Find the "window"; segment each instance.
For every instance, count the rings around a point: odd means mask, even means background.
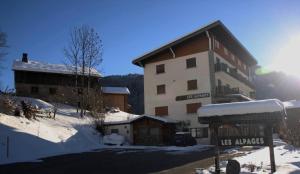
[[[31,94],[38,94],[39,92],[39,88],[37,87],[31,87]]]
[[[57,93],[57,89],[55,88],[49,88],[49,94],[54,95]]]
[[[166,93],[165,89],[165,85],[158,85],[157,88],[157,94],[165,94]]]
[[[224,47],[224,51],[225,55],[228,55],[228,51],[227,48]]]
[[[196,67],[196,58],[190,58],[186,60],[186,68],[191,68]]]
[[[187,82],[187,86],[188,90],[196,90],[197,88],[197,80],[188,80]]]
[[[119,132],[119,130],[117,129],[111,129],[111,133],[115,133],[118,134]]]
[[[189,114],[197,113],[198,108],[199,108],[203,105],[200,103],[189,103],[191,104],[186,104],[186,112]]]
[[[218,40],[215,39],[215,47],[219,49],[220,48],[220,44]]]
[[[168,106],[162,106],[160,107],[155,107],[155,115],[160,116],[167,116],[168,114]]]
[[[158,74],[165,73],[165,65],[163,64],[159,64],[161,65],[156,65],[156,73]]]
[[[190,128],[191,135],[195,138],[208,138],[208,128]]]

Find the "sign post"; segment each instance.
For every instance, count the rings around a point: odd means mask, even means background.
[[[218,130],[219,128],[217,124],[213,124],[213,129],[215,140],[215,172],[216,174],[220,174],[220,164],[219,166],[220,160],[220,155],[218,141],[219,143]]]
[[[268,100],[245,102],[241,102],[211,105],[205,105],[198,109],[198,120],[200,124],[209,124],[211,135],[211,144],[215,144],[215,172],[220,174],[219,157],[219,147],[242,146],[269,146],[271,171],[273,174],[276,170],[274,152],[273,139],[272,135],[273,131],[273,126],[280,124],[284,121],[286,114],[283,104],[280,104],[280,101],[273,99]],[[265,109],[267,105],[273,108],[271,109]]]
[[[230,124],[226,123],[226,124],[212,122],[209,126],[211,133],[212,139],[211,143],[215,145],[215,173],[220,174],[221,170],[220,169],[220,147],[241,146],[268,146],[270,153],[270,159],[271,171],[273,174],[276,170],[273,141],[272,134],[273,132],[272,127],[272,123],[267,123],[263,124],[258,122],[246,123],[241,124],[236,122]],[[226,127],[225,129],[231,129],[231,131],[224,131],[218,130],[223,128]],[[243,132],[243,128],[244,129],[248,130]],[[225,136],[223,132],[227,132]],[[232,134],[233,131],[236,134]],[[235,126],[239,125],[240,127]]]
[[[275,158],[274,153],[273,139],[272,137],[273,129],[271,125],[267,125],[267,135],[269,139],[268,138],[269,142],[269,149],[270,155],[271,171],[272,173],[276,172]]]

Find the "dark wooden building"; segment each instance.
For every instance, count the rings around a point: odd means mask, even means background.
[[[102,87],[103,99],[103,103],[104,107],[109,108],[114,107],[118,107],[121,111],[128,112],[129,112],[128,97],[129,94],[130,96],[130,92],[128,88],[126,87]]]
[[[162,120],[157,117],[142,117],[140,118],[135,120],[131,122],[133,130],[133,141],[135,145],[171,145],[175,134],[175,123],[170,121]]]
[[[169,145],[173,143],[173,139],[175,134],[176,126],[176,121],[171,120],[155,116],[143,115],[128,116],[123,118],[126,118],[122,120],[117,120],[110,118],[106,118],[105,123],[107,129],[106,132],[107,134],[116,133],[121,135],[125,137],[127,141],[131,144],[138,145]],[[127,113],[122,113],[125,114]]]
[[[16,94],[18,96],[38,98],[46,101],[57,102],[61,102],[73,105],[77,105],[78,103],[77,94],[81,94],[87,90],[88,80],[87,71],[84,76],[77,76],[77,80],[78,88],[75,88],[76,80],[75,69],[74,67],[61,64],[51,64],[34,61],[30,61],[26,53],[24,53],[21,60],[15,60],[13,66]],[[90,79],[90,86],[91,92],[95,92],[94,88],[95,89],[99,86],[100,90],[99,81],[101,74],[96,70],[92,68]]]

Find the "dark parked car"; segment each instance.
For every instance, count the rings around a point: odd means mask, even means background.
[[[175,145],[178,146],[192,146],[197,144],[197,142],[195,138],[191,136],[191,133],[189,132],[177,132],[175,135]]]

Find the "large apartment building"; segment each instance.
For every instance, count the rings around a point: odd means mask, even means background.
[[[237,101],[250,100],[255,97],[255,89],[252,83],[252,74],[251,69],[258,63],[255,59],[246,49],[220,21],[216,21],[148,53],[134,60],[133,64],[144,68],[144,82],[145,114],[155,115],[169,118],[180,121],[189,128],[193,136],[207,142],[208,133],[207,125],[200,125],[197,120],[197,109],[203,105],[214,103],[232,102]]]

